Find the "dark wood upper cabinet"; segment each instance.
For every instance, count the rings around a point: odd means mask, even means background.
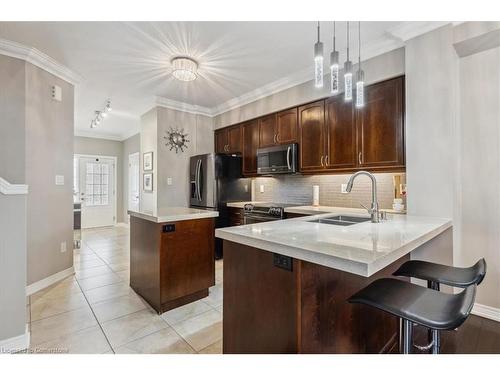
[[[324,163],[328,169],[352,169],[356,167],[357,160],[356,155],[356,125],[354,115],[352,102],[345,102],[342,94],[334,97],[330,98],[325,101],[325,119],[328,136],[328,149],[326,161]]]
[[[305,105],[298,108],[299,124],[299,142],[300,146],[299,157],[299,165],[301,171],[316,171],[324,168],[325,145],[326,135],[324,116],[324,100]]]
[[[242,150],[241,127],[240,125],[237,125],[226,128],[220,129],[215,131],[214,135],[215,139],[215,153],[240,153]]]
[[[242,149],[242,144],[241,127],[242,126],[239,125],[228,128],[228,144],[227,151],[230,153],[241,153]]]
[[[228,139],[228,133],[226,128],[222,129],[216,130],[214,134],[215,138],[215,152],[218,153],[225,153],[227,152],[226,147],[227,149]]]
[[[243,156],[243,175],[257,175],[257,158],[256,154],[259,146],[259,123],[257,120],[253,120],[242,125],[243,141],[243,148],[242,152]]]
[[[365,108],[356,111],[358,167],[374,170],[392,167],[404,166],[405,161],[404,154],[404,76],[381,82],[367,87]]]
[[[294,108],[280,112],[277,114],[276,129],[277,136],[276,137],[278,143],[283,144],[293,143],[297,142],[297,108]]]
[[[272,146],[277,144],[276,135],[277,137],[276,128],[276,114],[273,114],[263,117],[258,120],[259,126],[259,146],[260,148]]]

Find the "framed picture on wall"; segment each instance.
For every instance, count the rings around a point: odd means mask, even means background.
[[[146,171],[152,171],[153,169],[153,152],[148,152],[143,154],[143,170]]]
[[[151,192],[153,191],[153,175],[152,173],[148,173],[143,175],[143,187],[144,191]]]

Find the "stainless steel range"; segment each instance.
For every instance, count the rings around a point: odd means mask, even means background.
[[[285,207],[296,206],[296,204],[270,203],[260,203],[256,204],[246,204],[244,207],[244,224],[250,224],[270,221],[281,220],[286,218]]]

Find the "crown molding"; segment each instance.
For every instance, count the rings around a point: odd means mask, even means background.
[[[20,59],[30,63],[76,86],[83,81],[82,77],[65,66],[59,63],[49,56],[35,48],[26,46],[19,43],[0,38],[0,54]]]
[[[74,136],[77,137],[81,137],[92,138],[109,140],[116,141],[122,141],[128,138],[127,136],[118,135],[106,133],[96,132],[89,130],[75,129],[74,132]],[[136,133],[135,131],[134,134]]]
[[[454,24],[449,21],[416,21],[414,22],[408,22],[400,25],[388,30],[388,34],[404,42],[410,39],[414,38],[418,36],[434,30],[448,24]]]
[[[0,177],[0,193],[4,195],[24,195],[28,194],[28,185],[22,184],[12,184],[10,183],[6,180]]]
[[[170,99],[164,97],[156,96],[154,104],[159,107],[161,107],[180,111],[198,115],[202,115],[206,116],[213,117],[213,112],[211,108],[195,105],[190,104]]]

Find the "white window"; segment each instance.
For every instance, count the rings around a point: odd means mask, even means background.
[[[104,206],[109,204],[109,164],[102,164],[94,162],[86,162],[86,190],[85,194],[86,198],[86,206]]]

